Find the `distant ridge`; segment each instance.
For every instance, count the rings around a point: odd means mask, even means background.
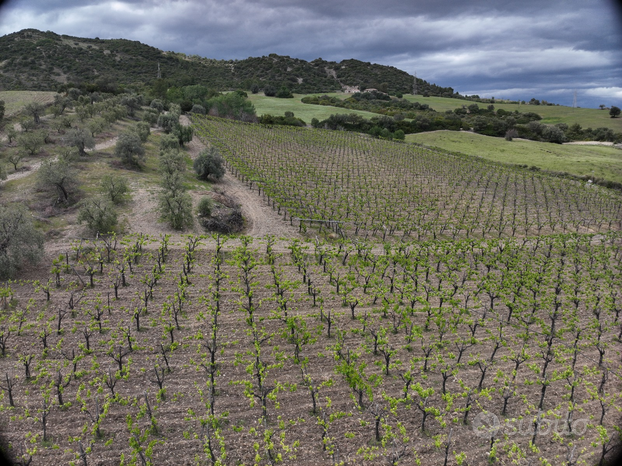
[[[353,59],[331,62],[319,58],[310,62],[300,59],[273,54],[241,60],[217,60],[175,52],[166,52],[139,42],[123,39],[79,38],[31,28],[0,37],[0,90],[56,90],[63,84],[92,85],[94,89],[110,91],[127,86],[153,85],[158,77],[158,64],[161,71],[161,79],[179,85],[201,84],[219,90],[243,88],[248,90],[255,83],[261,88],[268,86],[278,88],[284,86],[296,93],[310,93],[354,90],[364,88],[376,88],[393,94],[412,92],[414,76],[394,67],[369,63]],[[452,88],[440,87],[417,78],[417,93],[446,97],[459,97]]]

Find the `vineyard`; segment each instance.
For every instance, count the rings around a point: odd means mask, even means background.
[[[622,212],[619,194],[599,187],[360,136],[352,133],[256,126],[210,118],[196,118],[195,133],[221,150],[231,171],[310,239],[214,235],[104,236],[94,240],[76,240],[44,267],[27,270],[20,279],[0,285],[0,426],[6,449],[18,464],[137,465],[336,464],[440,464],[449,465],[522,464],[603,465],[619,448],[622,401]]]
[[[324,130],[310,131],[305,128],[262,127],[221,119],[193,117],[198,135],[216,145],[226,157],[234,173],[269,199],[285,216],[339,222],[345,236],[386,241],[391,238],[439,239],[520,237],[562,233],[589,233],[619,230],[622,226],[622,196],[585,183],[542,175],[530,170],[493,165],[482,160],[438,153],[415,146],[374,139],[357,134]]]

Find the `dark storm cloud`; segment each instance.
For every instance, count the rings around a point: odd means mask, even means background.
[[[90,1],[40,1],[14,0],[1,12],[0,33],[8,33],[29,27],[77,36],[138,40],[162,49],[222,59],[238,59],[275,53],[311,60],[319,57],[338,61],[349,58],[395,66],[419,77],[467,93],[485,95],[503,89],[509,98],[528,98],[541,95],[566,97],[553,101],[570,104],[572,96],[568,89],[580,89],[585,97],[618,99],[622,98],[622,84],[619,80],[622,45],[618,31],[620,18],[612,2],[605,0],[543,0],[504,1],[482,0],[459,2],[452,0],[385,1],[369,0],[346,1],[324,0],[234,0],[229,2],[189,0],[150,1],[146,0]]]

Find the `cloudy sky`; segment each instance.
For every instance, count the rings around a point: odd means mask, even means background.
[[[596,107],[600,104],[622,106],[622,11],[614,0],[245,0],[116,0],[112,1],[64,0],[7,0],[0,9],[0,35],[31,28],[82,37],[121,38],[136,40],[162,49],[220,59],[240,59],[274,53],[310,60],[320,57],[327,60],[355,59],[394,66],[433,83],[452,87],[460,93],[528,100],[533,97],[572,106],[574,90],[580,107]]]

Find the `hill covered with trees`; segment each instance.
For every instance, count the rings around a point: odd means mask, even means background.
[[[90,86],[94,91],[113,92],[128,86],[137,87],[155,85],[160,76],[163,86],[169,83],[179,86],[199,84],[218,90],[247,89],[286,88],[295,93],[329,92],[354,87],[361,89],[376,88],[392,94],[412,92],[415,77],[396,68],[352,59],[335,62],[319,58],[310,62],[300,59],[273,54],[241,60],[217,60],[170,51],[166,52],[137,41],[118,39],[81,38],[30,29],[20,31],[0,37],[0,90],[56,90],[64,84]],[[443,88],[417,78],[418,93],[447,97],[458,96],[452,88]]]

